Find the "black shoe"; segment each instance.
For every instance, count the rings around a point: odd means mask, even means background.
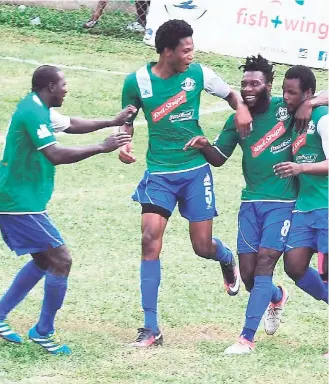
[[[233,254],[232,255],[232,262],[230,263],[219,262],[222,270],[224,280],[224,284],[226,292],[231,296],[237,295],[239,291],[240,285],[240,281],[239,270],[237,266],[236,265],[235,260]],[[229,248],[227,248],[229,252],[231,252],[232,253]]]
[[[163,344],[163,336],[160,330],[157,334],[154,334],[152,330],[147,328],[139,328],[138,330],[138,334],[136,339],[134,342],[130,343],[130,346],[137,347],[143,347],[158,346]]]

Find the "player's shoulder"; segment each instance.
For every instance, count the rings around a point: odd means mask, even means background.
[[[34,115],[49,117],[50,116],[50,112],[49,110],[44,104],[36,93],[32,92],[28,94],[18,103],[17,108],[17,113],[22,116],[27,115],[29,116]]]
[[[146,81],[150,81],[150,67],[151,67],[150,63],[147,63],[140,67],[135,71],[131,73],[129,73],[126,77],[125,81],[126,85],[127,83],[131,85],[136,85],[140,82]]]
[[[225,129],[235,129],[235,124],[234,120],[236,113],[232,113],[227,119],[225,123]]]
[[[272,96],[271,99],[271,106],[275,107],[278,106],[282,106],[280,105],[284,104],[284,100],[282,96]]]
[[[329,107],[327,106],[318,106],[312,110],[312,118],[315,117],[319,118],[318,119],[325,115],[327,115],[329,112]]]

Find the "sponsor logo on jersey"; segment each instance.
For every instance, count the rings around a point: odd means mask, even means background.
[[[173,114],[169,116],[169,121],[173,123],[182,121],[191,120],[193,119],[194,114],[194,110],[190,110],[188,111],[184,111],[177,114]]]
[[[181,84],[183,90],[187,91],[191,91],[195,89],[196,84],[195,80],[192,80],[194,79],[188,77],[188,78],[185,79]]]
[[[292,140],[291,138],[287,140],[285,140],[279,144],[275,146],[272,146],[270,150],[273,154],[281,152],[291,147]]]
[[[300,155],[296,156],[296,162],[299,163],[312,163],[316,162],[318,155],[319,154],[302,154],[304,155]]]
[[[181,105],[185,103],[186,103],[186,91],[181,91],[181,92],[172,97],[164,103],[157,108],[151,112],[152,120],[155,123],[159,122],[162,119],[170,113]]]
[[[290,118],[290,116],[286,107],[279,107],[276,113],[276,116],[277,120],[281,121],[285,121]]]
[[[306,144],[306,133],[299,135],[293,143],[292,146],[292,152],[294,156],[299,150],[302,147]]]
[[[312,120],[308,123],[307,134],[314,134],[315,132],[315,128],[316,128],[315,124],[313,120]]]
[[[41,127],[37,130],[37,134],[39,138],[39,139],[43,139],[47,137],[50,137],[52,135],[51,132],[50,132],[45,124],[42,124],[38,127]]]
[[[283,122],[280,121],[280,122],[275,125],[265,136],[261,138],[258,142],[251,146],[252,156],[255,157],[259,156],[262,152],[263,152],[275,141],[283,135],[286,131]]]

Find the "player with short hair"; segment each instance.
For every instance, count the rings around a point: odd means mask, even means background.
[[[234,344],[225,350],[225,354],[238,354],[251,352],[254,348],[254,337],[262,317],[265,312],[265,331],[269,334],[274,334],[279,326],[283,310],[288,298],[288,293],[285,288],[277,286],[273,283],[273,273],[275,266],[283,251],[289,230],[292,213],[296,197],[296,186],[293,178],[281,179],[275,176],[272,169],[274,165],[281,161],[285,161],[291,158],[291,117],[282,97],[271,97],[271,91],[274,74],[273,65],[260,55],[247,58],[245,64],[241,66],[244,72],[241,84],[241,94],[243,99],[248,106],[253,118],[253,129],[250,135],[243,139],[238,135],[232,114],[226,122],[223,130],[212,146],[205,137],[196,137],[186,144],[186,148],[199,148],[210,164],[221,167],[232,154],[235,148],[239,144],[243,152],[242,165],[246,186],[242,193],[242,201],[238,218],[238,235],[237,244],[241,277],[250,296],[246,312],[246,320],[238,342]]]
[[[141,283],[142,305],[144,312],[144,327],[138,330],[138,337],[133,345],[139,347],[162,344],[162,335],[159,329],[157,319],[157,299],[160,282],[160,263],[159,256],[161,251],[163,235],[168,221],[177,203],[182,216],[188,220],[191,240],[194,251],[198,256],[218,261],[222,268],[226,290],[231,295],[238,293],[239,279],[232,252],[217,238],[212,238],[213,217],[217,216],[211,170],[203,154],[197,150],[183,151],[184,144],[194,135],[203,134],[198,122],[199,118],[200,95],[203,90],[211,94],[225,99],[236,111],[237,125],[247,130],[252,119],[247,108],[234,90],[210,69],[198,63],[192,63],[194,54],[193,31],[190,25],[182,20],[171,20],[161,25],[156,34],[155,43],[157,52],[160,56],[158,62],[152,62],[140,68],[126,78],[123,89],[122,98],[122,106],[130,104],[143,111],[148,125],[149,141],[147,155],[147,169],[132,198],[142,205],[142,244]],[[121,147],[119,158],[126,163],[131,163],[136,160],[132,153],[132,145]],[[133,123],[124,125],[123,130],[133,133]]]
[[[297,176],[299,183],[299,190],[285,251],[284,260],[285,271],[298,287],[316,299],[328,303],[328,283],[324,281],[318,271],[309,265],[314,252],[318,251],[322,253],[326,262],[328,257],[328,170],[329,148],[329,136],[328,127],[329,123],[328,106],[319,106],[313,110],[309,124],[306,131],[300,132],[293,131],[292,138],[292,144],[293,162],[282,162],[274,166],[275,173],[284,180]],[[307,67],[298,65],[291,68],[286,72],[283,84],[283,94],[289,113],[293,114],[304,99],[309,100],[313,98],[316,87],[316,79],[314,73]]]
[[[74,163],[101,153],[108,153],[129,142],[131,138],[127,133],[120,133],[107,137],[103,143],[78,147],[65,147],[57,143],[54,130],[72,133],[87,133],[101,128],[120,125],[135,112],[136,108],[129,106],[113,120],[91,120],[65,117],[50,109],[62,105],[67,90],[64,75],[57,67],[45,65],[37,68],[32,77],[32,91],[19,102],[9,124],[4,151],[0,165],[0,227],[3,238],[10,249],[18,255],[31,254],[32,258],[18,273],[9,289],[0,300],[0,336],[8,341],[20,344],[23,340],[20,335],[13,331],[7,321],[7,316],[12,309],[19,304],[36,284],[45,276],[44,297],[40,317],[37,323],[29,330],[28,337],[52,354],[70,354],[72,350],[66,345],[56,341],[54,334],[54,321],[57,311],[62,307],[67,287],[67,281],[72,262],[71,257],[63,239],[46,212],[46,206],[51,197],[54,187],[55,165]]]

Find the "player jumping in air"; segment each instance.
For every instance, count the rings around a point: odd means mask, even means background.
[[[194,54],[193,31],[189,24],[182,20],[170,20],[158,28],[155,40],[156,50],[160,54],[159,61],[149,63],[127,77],[124,84],[122,96],[122,105],[134,105],[138,110],[142,108],[148,125],[149,141],[147,155],[147,169],[132,198],[142,205],[142,240],[141,285],[142,305],[144,312],[144,326],[138,330],[137,340],[131,345],[139,347],[162,344],[163,338],[158,326],[157,315],[157,299],[160,282],[160,257],[163,235],[168,221],[177,203],[181,215],[189,221],[190,237],[194,251],[198,256],[217,261],[222,269],[226,289],[229,295],[237,294],[239,287],[239,279],[232,252],[217,238],[212,235],[213,218],[217,216],[211,170],[203,154],[197,150],[183,151],[184,144],[194,136],[203,133],[198,123],[199,117],[200,97],[203,90],[215,96],[223,98],[236,110],[236,124],[243,129],[248,129],[252,119],[248,110],[237,93],[214,72],[201,64],[192,63]],[[123,146],[120,152],[120,159],[126,163],[132,163],[136,160],[132,153],[132,145]],[[133,122],[124,125],[123,130],[133,134]]]

